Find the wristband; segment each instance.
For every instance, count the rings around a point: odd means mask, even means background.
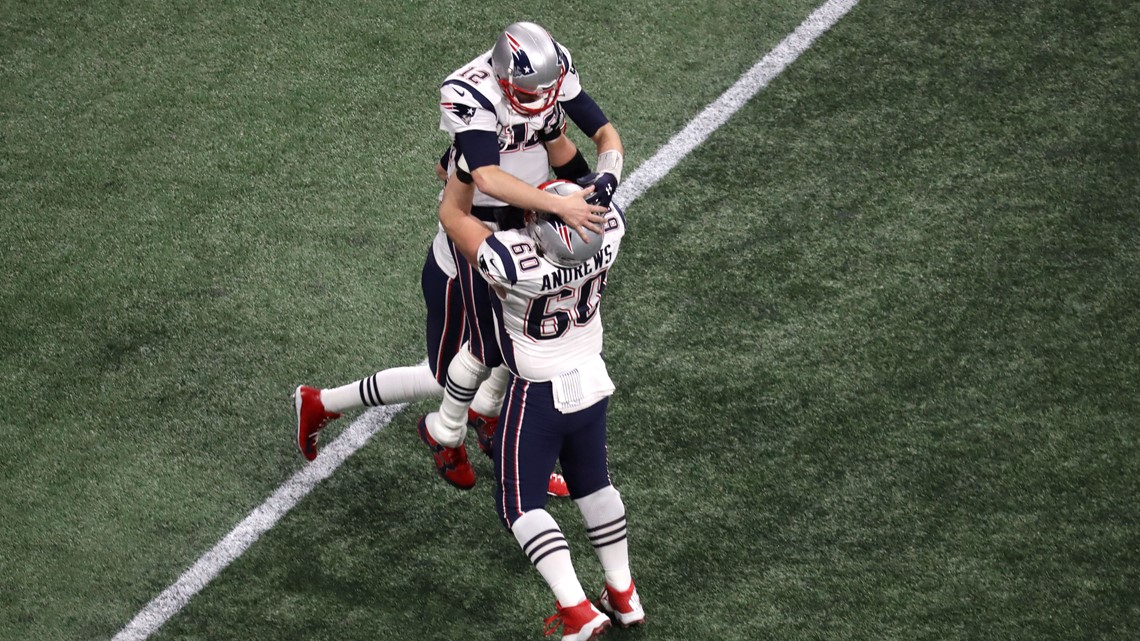
[[[580,149],[579,149],[576,154],[570,161],[565,164],[558,166],[552,168],[556,178],[574,181],[590,173],[590,168]]]
[[[596,170],[599,174],[604,172],[613,174],[620,184],[623,162],[623,158],[621,152],[615,149],[610,149],[598,155]]]

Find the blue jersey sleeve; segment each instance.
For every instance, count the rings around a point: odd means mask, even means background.
[[[573,99],[560,103],[565,112],[578,128],[589,137],[593,137],[598,130],[609,122],[599,106],[586,92],[582,91]]]

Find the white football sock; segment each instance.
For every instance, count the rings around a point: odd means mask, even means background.
[[[510,372],[504,364],[493,369],[488,377],[479,387],[470,407],[476,413],[489,417],[497,417],[500,413],[505,395]]]
[[[513,523],[512,532],[525,553],[547,583],[559,603],[564,606],[573,606],[585,600],[586,596],[578,579],[572,563],[568,544],[554,518],[544,508],[526,512]]]
[[[392,368],[380,371],[368,377],[343,386],[321,390],[321,401],[327,411],[334,412],[342,412],[347,410],[417,401],[441,396],[444,390],[435,379],[429,367],[426,365]]]
[[[626,516],[625,508],[619,492],[611,485],[575,501],[586,523],[588,537],[604,570],[607,584],[619,592],[627,590],[632,581],[629,563]]]
[[[490,376],[490,368],[479,361],[467,350],[465,345],[453,359],[447,371],[443,399],[440,406],[438,426],[446,433],[441,434],[431,433],[436,440],[447,447],[454,447],[466,435],[467,412],[480,384]]]

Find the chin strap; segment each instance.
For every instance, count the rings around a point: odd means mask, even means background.
[[[620,151],[612,149],[604,152],[598,155],[595,171],[599,173],[605,172],[613,174],[620,184],[623,164],[623,157]]]

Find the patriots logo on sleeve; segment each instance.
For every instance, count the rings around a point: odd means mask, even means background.
[[[459,119],[465,124],[469,124],[476,113],[476,108],[471,106],[459,103],[445,102],[440,106],[451,113]]]
[[[535,73],[534,68],[526,52],[522,48],[518,41],[508,33],[505,33],[512,52],[514,75],[519,76],[527,76]]]

